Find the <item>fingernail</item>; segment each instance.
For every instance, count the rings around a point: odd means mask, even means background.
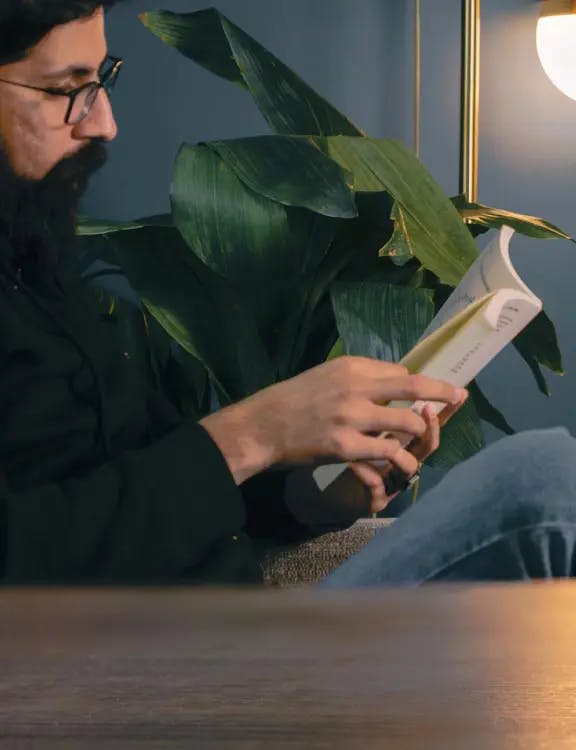
[[[457,388],[456,390],[456,394],[455,399],[452,403],[456,404],[463,402],[466,399],[468,395],[468,391],[466,389],[462,388]]]

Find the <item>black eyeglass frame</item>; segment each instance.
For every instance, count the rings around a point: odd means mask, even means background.
[[[83,121],[89,113],[95,102],[100,89],[104,89],[107,94],[110,92],[118,77],[119,72],[124,62],[122,58],[107,56],[102,68],[110,62],[110,68],[101,76],[99,81],[91,81],[67,92],[58,89],[47,87],[40,87],[22,83],[0,78],[0,82],[28,89],[45,93],[51,95],[65,97],[69,98],[69,104],[65,118],[65,124],[71,125],[75,125]],[[91,99],[87,99],[90,103],[86,110],[77,120],[72,123],[70,121],[71,114],[78,96],[87,90],[91,90],[95,93]],[[107,83],[112,78],[113,82],[112,86],[107,87]]]

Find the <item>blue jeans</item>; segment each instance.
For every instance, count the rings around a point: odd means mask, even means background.
[[[382,530],[372,541],[319,584],[323,589],[396,584],[415,585],[430,582],[465,581],[508,581],[576,576],[576,440],[563,428],[525,432],[496,442],[472,458],[459,465],[446,475],[441,482],[396,520],[393,525]]]

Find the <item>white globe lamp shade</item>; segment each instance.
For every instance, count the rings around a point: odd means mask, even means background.
[[[548,0],[543,5],[543,12],[538,22],[537,29],[537,50],[540,61],[547,75],[557,88],[570,98],[576,100],[576,4],[569,0]]]

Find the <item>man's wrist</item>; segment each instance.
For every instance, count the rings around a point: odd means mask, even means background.
[[[265,470],[277,462],[280,458],[272,421],[263,416],[264,411],[253,397],[225,408],[200,420],[200,424],[210,435],[220,450],[238,486],[251,477]]]

